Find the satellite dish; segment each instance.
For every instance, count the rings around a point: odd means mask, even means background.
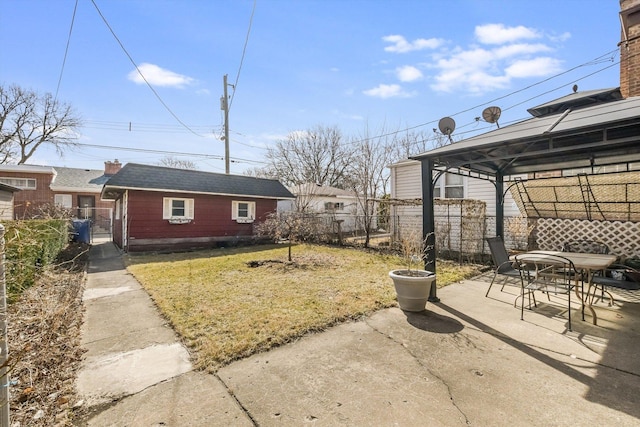
[[[498,118],[499,120],[501,114],[501,110],[499,107],[495,106],[490,106],[483,110],[482,115],[483,118],[486,122],[491,123],[496,123],[496,124],[499,129]]]
[[[451,135],[455,129],[455,122],[452,118],[448,117],[443,117],[445,118],[440,119],[438,126],[439,126],[440,132],[448,136],[450,142],[453,142],[451,136]]]

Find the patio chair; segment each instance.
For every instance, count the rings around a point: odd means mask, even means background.
[[[601,242],[596,241],[584,240],[579,240],[577,241],[573,241],[565,242],[561,251],[566,252],[590,253],[595,254],[609,254],[609,249],[607,245]]]
[[[550,294],[563,295],[567,295],[568,328],[570,332],[572,330],[571,319],[571,296],[572,292],[582,278],[581,272],[576,269],[572,261],[562,256],[545,254],[542,255],[532,252],[514,256],[516,268],[521,272],[521,320],[524,320],[525,295],[529,297],[529,310],[533,302],[533,307],[537,307],[534,291],[540,291],[546,294],[548,299],[551,300]]]
[[[609,306],[613,306],[615,303],[614,297],[607,288],[611,288],[623,290],[640,290],[640,271],[626,265],[620,264],[613,264],[600,274],[593,276],[590,284],[595,288],[594,293],[591,297],[592,304],[599,287],[601,291],[600,299],[604,301],[604,295],[607,294],[609,298]],[[587,296],[590,290],[588,289]]]
[[[490,238],[486,238],[491,253],[495,268],[493,278],[485,295],[487,297],[492,286],[498,275],[504,276],[504,280],[502,284],[501,291],[502,291],[510,278],[516,278],[520,279],[521,276],[519,271],[513,267],[513,261],[509,259],[509,255],[501,236],[498,236]]]

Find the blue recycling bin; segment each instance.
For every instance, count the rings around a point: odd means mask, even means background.
[[[79,242],[83,243],[90,244],[90,226],[91,220],[87,219],[73,219],[72,222],[74,232],[72,241]]]

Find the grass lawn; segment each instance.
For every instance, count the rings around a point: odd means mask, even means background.
[[[360,317],[379,309],[396,305],[394,287],[388,275],[389,270],[403,267],[400,257],[372,253],[355,249],[308,245],[298,245],[293,248],[293,263],[287,262],[287,248],[281,245],[262,245],[227,249],[217,249],[194,252],[170,254],[136,255],[128,257],[127,268],[141,283],[188,346],[198,368],[214,371],[234,360],[289,342],[311,331],[319,331],[339,322]],[[479,272],[473,267],[438,261],[438,287],[475,275]]]

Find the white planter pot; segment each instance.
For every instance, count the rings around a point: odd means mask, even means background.
[[[429,296],[432,284],[436,277],[435,273],[424,270],[411,270],[410,275],[408,270],[394,270],[388,273],[394,283],[400,308],[404,311],[418,312],[424,310]]]

